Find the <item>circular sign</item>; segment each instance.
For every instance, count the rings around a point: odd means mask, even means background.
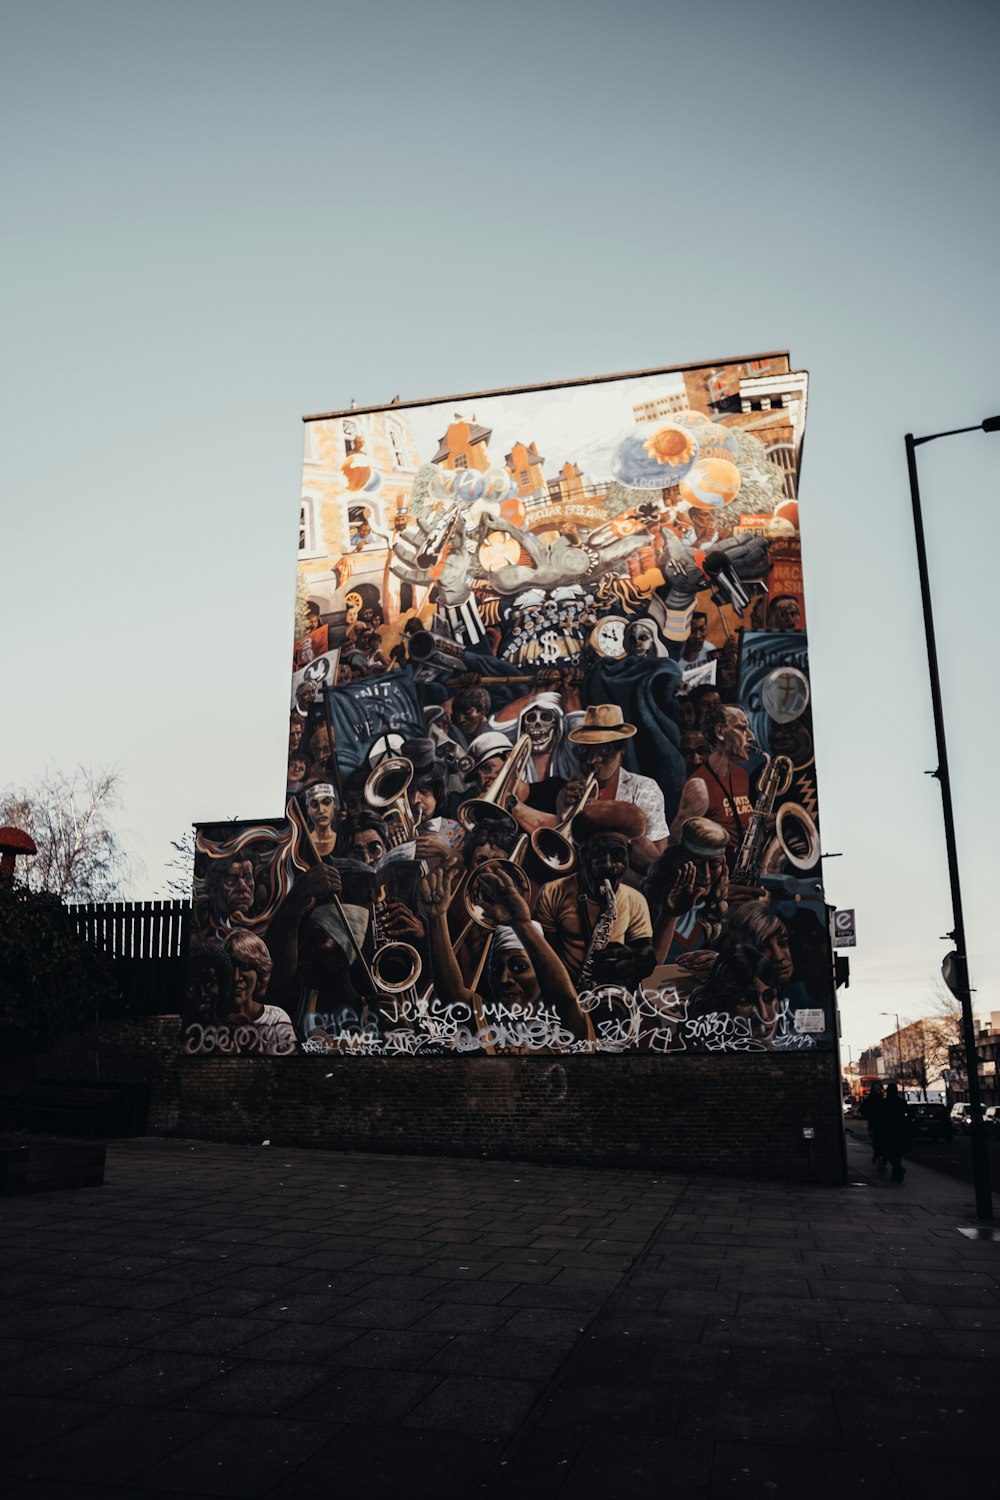
[[[799,718],[808,706],[810,695],[809,683],[803,672],[793,667],[778,667],[768,674],[763,683],[761,693],[763,705],[770,718],[780,724],[787,724]]]

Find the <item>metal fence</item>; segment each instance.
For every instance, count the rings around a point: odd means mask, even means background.
[[[119,902],[71,904],[66,908],[81,937],[91,946],[111,959],[121,995],[122,1014],[130,1015],[174,1014],[181,1010],[191,902],[182,900],[162,900],[136,903]]]

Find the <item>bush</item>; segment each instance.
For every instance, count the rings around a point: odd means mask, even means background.
[[[8,1044],[44,1041],[60,1033],[87,1028],[118,995],[109,959],[93,950],[80,938],[59,897],[48,892],[35,892],[20,884],[0,884],[0,1042]]]

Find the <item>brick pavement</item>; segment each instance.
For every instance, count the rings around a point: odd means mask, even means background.
[[[831,1189],[631,1172],[306,1152],[146,1139],[111,1145],[105,1187],[5,1200],[0,1215],[0,1382],[7,1433],[0,1449],[0,1490],[11,1500],[238,1497],[476,1497],[492,1500],[606,1497],[842,1496],[858,1489],[910,1500],[990,1483],[997,1467],[992,1419],[1000,1362],[1000,1243],[958,1233],[971,1225],[971,1189],[914,1166],[901,1189],[871,1174],[863,1144],[849,1145],[852,1187]]]

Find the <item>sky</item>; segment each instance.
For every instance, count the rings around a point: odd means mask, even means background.
[[[858,911],[850,988],[840,994],[844,1040],[854,1053],[931,1005],[951,918],[935,752],[902,435],[972,425],[1000,410],[996,301],[999,12],[993,4],[746,3],[456,3],[187,0],[8,0],[0,6],[3,437],[0,786],[29,784],[44,765],[121,768],[124,835],[136,859],[134,897],[162,891],[171,843],[195,820],[276,815],[282,802],[303,413],[687,363],[784,348],[812,377],[800,493],[822,834],[829,901]],[[988,667],[1000,527],[1000,435],[969,433],[919,450],[976,1010],[1000,1009],[1000,955],[993,940],[1000,804],[994,784],[1000,721]]]

